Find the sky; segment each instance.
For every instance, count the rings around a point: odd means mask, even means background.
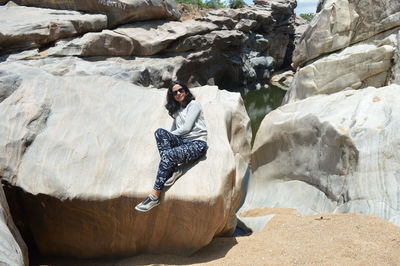
[[[296,14],[298,15],[302,13],[315,13],[318,2],[318,0],[297,0],[297,7],[295,10]],[[249,4],[253,4],[253,1],[251,0],[245,0],[245,2]]]
[[[296,15],[298,15],[302,13],[315,13],[318,2],[318,0],[297,0],[297,7],[295,10]]]

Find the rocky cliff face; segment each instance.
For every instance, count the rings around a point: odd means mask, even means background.
[[[303,35],[294,53],[294,64],[299,67],[285,99],[286,104],[266,116],[257,134],[253,148],[251,161],[253,176],[250,178],[247,199],[240,212],[261,206],[294,208],[305,215],[327,212],[353,212],[377,215],[400,226],[400,212],[398,188],[400,184],[398,177],[399,142],[396,136],[399,126],[398,92],[400,88],[398,69],[400,17],[400,1],[387,1],[378,2],[365,0],[358,1],[345,0],[320,1],[320,10]],[[266,217],[250,221],[255,228],[265,223]]]
[[[294,38],[294,13],[295,1],[273,0],[259,3],[254,6],[235,10],[227,9],[212,11],[207,16],[193,20],[178,21],[162,20],[155,20],[148,22],[134,22],[131,18],[128,24],[121,25],[125,20],[110,28],[110,14],[101,15],[70,13],[75,15],[74,20],[65,18],[52,11],[57,18],[46,16],[40,8],[13,6],[7,5],[0,8],[6,24],[9,12],[29,12],[31,19],[21,30],[19,25],[5,27],[2,41],[0,38],[0,53],[23,47],[39,47],[39,49],[6,57],[6,61],[18,60],[24,64],[34,64],[48,70],[48,64],[61,66],[63,75],[68,75],[88,62],[92,73],[121,77],[135,84],[144,86],[167,87],[171,79],[177,79],[187,82],[190,86],[209,85],[218,85],[221,89],[236,90],[250,89],[262,86],[267,82],[272,72],[290,64]],[[57,9],[67,5],[71,8],[78,9],[70,0],[62,5],[57,5]],[[46,1],[39,5],[54,8],[52,1]],[[72,66],[68,66],[64,60],[71,61],[70,56],[74,57]],[[42,38],[38,40],[37,28],[46,29],[39,33]],[[36,1],[20,1],[32,5]],[[100,12],[96,6],[91,12]],[[164,18],[172,18],[165,14]],[[84,68],[81,75],[86,74]],[[96,1],[102,6],[102,1]]]
[[[380,87],[398,82],[398,66],[400,19],[400,2],[396,0],[385,0],[378,4],[374,1],[367,0],[357,1],[346,0],[342,1],[320,1],[321,9],[303,35],[294,53],[293,62],[295,66],[300,66],[290,90],[285,99],[286,103],[318,94],[328,94],[347,89],[356,89],[365,88],[369,86]]]

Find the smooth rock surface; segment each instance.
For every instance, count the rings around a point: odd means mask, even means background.
[[[240,94],[220,90],[216,87],[203,87],[192,90],[202,104],[209,133],[207,156],[191,168],[170,188],[162,196],[162,204],[147,214],[134,211],[133,207],[143,199],[152,188],[159,160],[159,156],[152,133],[159,127],[169,129],[172,122],[164,108],[165,90],[142,88],[114,78],[97,76],[77,77],[57,77],[39,69],[14,63],[0,65],[0,69],[12,70],[22,80],[18,88],[0,103],[0,130],[2,137],[0,141],[0,170],[4,179],[25,191],[20,195],[35,242],[42,254],[81,257],[115,256],[150,252],[162,253],[189,254],[208,244],[214,236],[231,234],[235,227],[236,219],[235,212],[240,200],[243,178],[249,157],[251,135],[248,118]]]
[[[285,96],[283,103],[287,103],[319,94],[331,94],[343,90],[364,88],[369,86],[380,87],[384,86],[389,78],[392,65],[392,60],[395,49],[393,46],[385,45],[378,47],[374,45],[362,44],[349,47],[338,53],[333,53],[318,60],[298,70],[288,92]]]
[[[104,15],[98,15],[84,14],[74,11],[62,11],[39,8],[12,6],[0,6],[0,22],[2,26],[0,29],[0,53],[17,49],[25,49],[40,46],[54,41],[63,38],[71,37],[91,31],[99,31],[106,27],[108,18]]]
[[[143,0],[43,0],[39,1],[35,0],[14,0],[17,4],[31,6],[55,9],[72,10],[83,11],[89,13],[95,13],[106,14],[108,18],[108,26],[111,27],[122,24],[137,21],[160,19],[166,18],[175,20],[179,19],[180,15],[175,1],[169,0],[149,0],[151,1]]]
[[[373,0],[362,0],[358,1],[352,0],[327,0],[324,4],[323,8],[316,16],[311,23],[309,28],[306,30],[294,52],[293,61],[295,66],[303,65],[306,62],[325,54],[336,51],[358,42],[366,40],[380,33],[394,28],[400,26],[400,1],[396,0],[383,0],[378,3]]]
[[[86,34],[79,38],[61,40],[57,42],[56,46],[46,50],[44,54],[48,56],[100,56],[104,55],[113,56],[128,56],[132,55],[134,50],[134,46],[133,42],[129,37],[115,32],[110,30],[103,30],[102,32],[96,33],[91,32]]]
[[[305,215],[327,212],[352,212],[375,215],[400,226],[400,214],[399,195],[400,143],[397,132],[400,126],[399,85],[391,85],[378,89],[371,87],[360,90],[349,90],[325,96],[320,95],[285,105],[268,114],[264,119],[257,134],[253,147],[251,161],[252,174],[250,178],[245,204],[240,208],[240,213],[259,207],[284,207],[293,208]]]
[[[0,186],[0,246],[0,264],[3,265],[17,266],[24,265],[29,265],[28,252],[27,248],[15,225],[11,216],[7,201],[2,186]],[[0,171],[1,176],[2,171]]]

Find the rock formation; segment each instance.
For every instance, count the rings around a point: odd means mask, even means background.
[[[119,72],[129,64],[136,72],[135,79],[130,79],[132,83],[145,86],[166,87],[172,78],[186,81],[190,86],[211,85],[217,85],[221,88],[235,91],[259,87],[266,83],[273,72],[289,64],[293,47],[294,35],[294,13],[295,1],[274,0],[260,3],[254,6],[235,10],[225,9],[211,11],[207,16],[182,22],[166,20],[141,21],[112,27],[100,28],[75,37],[66,36],[37,50],[26,51],[12,56],[8,55],[4,60],[31,60],[36,62],[27,62],[45,67],[46,58],[53,58],[52,63],[58,60],[64,61],[64,56],[87,57],[95,65],[104,65],[104,61],[112,61],[115,68],[108,72]],[[32,1],[21,1],[22,5]],[[124,60],[114,57],[125,56]],[[132,76],[128,71],[123,75]],[[17,42],[16,48],[23,45]],[[140,69],[140,75],[135,69]],[[48,3],[47,7],[54,7]],[[95,8],[89,11],[96,12]],[[0,10],[8,7],[4,6]],[[74,71],[70,69],[66,72]]]
[[[209,131],[207,156],[192,167],[162,196],[162,204],[147,214],[134,211],[134,206],[142,200],[152,188],[159,159],[153,133],[159,127],[170,129],[172,121],[164,108],[165,90],[143,88],[111,77],[89,76],[56,77],[38,68],[12,63],[0,67],[6,89],[0,107],[0,135],[0,171],[2,179],[24,191],[11,192],[17,193],[19,208],[24,210],[26,218],[20,222],[28,225],[37,247],[42,254],[78,257],[98,257],[134,254],[146,252],[189,254],[208,244],[214,236],[231,234],[236,224],[235,212],[241,197],[242,182],[249,158],[251,134],[248,117],[239,94],[220,90],[216,87],[204,87],[192,90],[204,108],[205,118]],[[13,76],[18,84],[8,82]]]
[[[39,1],[33,0],[14,0],[17,4],[22,5],[55,9],[68,10],[75,10],[90,13],[103,14],[107,15],[109,28],[118,25],[136,21],[150,20],[167,18],[175,20],[179,19],[180,15],[177,8],[176,2],[171,0],[153,0],[149,1],[141,0],[75,0],[43,0]]]
[[[377,5],[374,1],[366,0],[357,1],[349,0],[320,1],[320,10],[304,33],[294,52],[293,61],[294,65],[301,67],[297,72],[289,92],[284,99],[285,103],[305,98],[314,95],[332,93],[347,89],[358,89],[370,86],[381,87],[395,82],[398,75],[398,64],[399,44],[398,40],[400,28],[400,2],[396,0],[386,0]]]
[[[349,0],[321,0],[318,13],[302,36],[295,50],[293,60],[298,68],[282,106],[265,117],[256,136],[252,152],[251,164],[253,173],[250,178],[246,201],[239,212],[259,207],[285,207],[294,208],[301,213],[306,215],[324,212],[354,212],[379,216],[395,224],[400,226],[400,211],[398,189],[400,183],[398,176],[399,143],[395,133],[400,126],[398,101],[399,81],[399,61],[400,2],[387,0],[378,3],[368,0],[355,1]],[[265,223],[271,217],[259,217],[249,221],[248,225],[254,229]]]
[[[220,89],[241,90],[259,87],[267,82],[272,72],[290,64],[294,37],[294,0],[258,1],[255,6],[235,10],[227,9],[215,10],[200,18],[180,21],[174,1],[98,1],[42,1],[16,0],[16,4],[1,0],[0,13],[5,25],[0,31],[0,177],[7,184],[6,194],[11,198],[17,224],[26,240],[34,243],[42,254],[88,258],[137,254],[147,252],[189,254],[206,245],[217,235],[231,235],[236,223],[235,213],[241,199],[243,178],[249,161],[251,135],[248,117],[239,94],[207,86],[194,89],[194,93],[203,106],[209,130],[209,149],[206,157],[191,168],[162,196],[162,204],[151,212],[144,214],[135,212],[133,208],[151,189],[159,159],[152,133],[159,127],[169,128],[171,121],[164,108],[165,91],[153,88],[166,88],[174,78],[188,83],[190,87],[204,85],[218,85]],[[17,14],[26,14],[22,20]]]
[[[0,240],[1,238],[0,247],[0,264],[3,265],[17,266],[22,265],[28,265],[28,253],[27,248],[24,242],[21,237],[19,232],[14,224],[2,186],[0,188]]]
[[[62,11],[39,8],[34,8],[15,6],[0,6],[0,22],[2,26],[0,30],[0,53],[4,53],[13,49],[24,49],[40,47],[59,39],[70,37],[92,31],[97,31],[101,30],[107,26],[107,17],[103,15],[82,14],[75,11]],[[24,18],[24,23],[20,23],[22,18]]]
[[[350,90],[328,95],[316,96],[282,106],[265,117],[255,139],[251,162],[253,175],[250,179],[247,197],[241,212],[262,206],[295,208],[303,214],[308,215],[326,212],[353,212],[376,215],[400,226],[400,211],[398,189],[399,185],[398,174],[400,153],[398,148],[400,144],[396,133],[400,125],[400,110],[398,93],[400,85],[392,85],[381,88],[370,87],[362,90]]]

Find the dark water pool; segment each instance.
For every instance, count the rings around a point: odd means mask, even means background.
[[[246,93],[242,93],[242,98],[243,98],[246,109],[251,121],[251,125],[253,136],[252,143],[254,142],[254,138],[261,123],[266,114],[279,107],[281,103],[286,92],[278,87],[271,85],[270,84],[268,88],[264,88],[257,90],[250,91]]]

